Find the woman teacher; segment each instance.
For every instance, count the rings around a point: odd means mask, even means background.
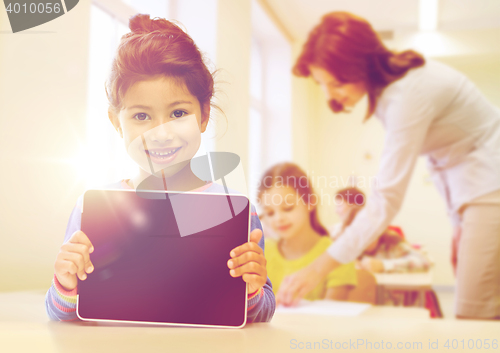
[[[386,135],[376,187],[352,223],[329,249],[308,267],[286,278],[277,296],[278,302],[285,305],[293,305],[312,289],[330,271],[341,264],[355,260],[387,227],[400,208],[418,155],[426,155],[434,182],[446,201],[454,229],[452,249],[452,261],[456,270],[456,316],[467,318],[498,318],[500,314],[500,111],[486,100],[474,85],[462,74],[440,63],[425,59],[418,53],[410,50],[396,54],[388,50],[367,21],[349,13],[334,12],[324,16],[320,24],[313,29],[293,69],[295,75],[303,77],[311,76],[323,88],[330,107],[334,112],[345,111],[354,106],[367,93],[369,104],[366,119],[374,114],[385,127]]]

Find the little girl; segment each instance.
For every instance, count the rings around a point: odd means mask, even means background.
[[[111,122],[124,142],[128,153],[139,166],[139,174],[133,179],[120,181],[109,188],[144,189],[144,185],[152,185],[151,179],[159,179],[164,190],[224,193],[222,186],[200,180],[191,170],[190,162],[200,146],[201,136],[209,123],[210,103],[214,90],[213,76],[204,63],[200,52],[191,38],[176,25],[164,19],[150,19],[149,15],[137,15],[130,19],[129,27],[132,31],[122,37],[112,68],[106,91],[110,105],[108,113]],[[88,238],[81,230],[82,197],[80,197],[70,217],[63,244],[57,256],[52,285],[46,296],[46,310],[51,320],[70,321],[77,320],[76,309],[77,277],[83,281],[94,270],[89,254],[95,250]],[[274,313],[275,301],[271,283],[267,277],[261,224],[252,205],[250,241],[232,250],[228,262],[228,271],[233,278],[241,276],[248,286],[248,321],[269,321]]]
[[[263,175],[258,191],[258,199],[263,211],[262,217],[265,224],[278,236],[279,240],[266,239],[266,254],[268,274],[274,285],[273,290],[277,293],[282,282],[285,277],[308,265],[326,250],[332,242],[328,236],[328,233],[319,221],[317,208],[318,200],[306,175],[297,165],[289,163],[282,163],[271,168]],[[325,299],[342,300],[348,300],[349,294],[357,284],[357,277],[354,263],[348,263],[337,268],[328,275],[325,280],[304,297],[309,300]]]

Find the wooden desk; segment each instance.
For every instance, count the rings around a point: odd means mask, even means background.
[[[381,305],[380,298],[384,298],[384,294],[386,290],[393,290],[416,291],[419,293],[418,302],[420,307],[425,307],[425,291],[432,289],[433,275],[433,271],[418,273],[386,273],[374,274],[377,282],[377,303]]]
[[[357,345],[357,352],[374,352],[377,343],[387,346],[389,342],[394,350],[398,343],[413,345],[417,348],[404,349],[405,352],[428,352],[429,339],[433,344],[438,339],[439,349],[432,352],[442,351],[446,340],[491,339],[499,339],[499,322],[477,321],[433,320],[422,317],[423,309],[411,308],[373,307],[359,317],[338,317],[286,314],[276,315],[270,323],[249,324],[243,329],[213,329],[122,325],[106,325],[80,322],[74,323],[48,322],[45,314],[43,293],[2,293],[0,297],[0,352],[72,352],[78,353],[121,352],[215,352],[219,353],[260,352],[283,352],[310,351],[305,348],[307,343],[334,347],[324,351],[350,351],[349,346]],[[471,352],[472,350],[456,349],[452,352]]]

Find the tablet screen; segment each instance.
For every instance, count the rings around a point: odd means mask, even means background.
[[[82,219],[82,229],[95,247],[90,257],[95,269],[85,280],[78,283],[78,315],[85,320],[111,320],[195,325],[240,326],[246,322],[246,285],[242,278],[231,278],[227,265],[230,250],[248,241],[250,208],[248,199],[242,195],[227,195],[200,193],[143,192],[139,194],[132,190],[88,190],[84,196]]]

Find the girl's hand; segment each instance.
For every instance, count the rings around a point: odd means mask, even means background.
[[[233,249],[230,253],[231,258],[227,263],[231,277],[237,277],[242,276],[242,278],[248,285],[249,294],[257,291],[265,285],[267,279],[266,260],[264,256],[263,251],[258,244],[262,236],[262,231],[259,229],[255,229],[250,234],[250,241],[240,246]]]
[[[323,276],[313,269],[312,265],[310,265],[284,278],[282,282],[276,297],[276,305],[293,306],[297,306],[300,300],[304,297],[320,283],[323,278]]]
[[[70,291],[77,287],[77,276],[82,281],[86,279],[87,277],[86,273],[91,273],[94,269],[89,257],[89,254],[93,252],[94,250],[93,246],[84,232],[80,231],[76,231],[67,243],[63,244],[57,256],[56,261],[54,266],[55,270],[55,274],[59,282],[66,290]]]
[[[384,266],[382,261],[378,259],[373,258],[373,257],[366,256],[364,257],[363,257],[360,263],[361,264],[361,268],[373,273],[379,273],[384,272]]]

